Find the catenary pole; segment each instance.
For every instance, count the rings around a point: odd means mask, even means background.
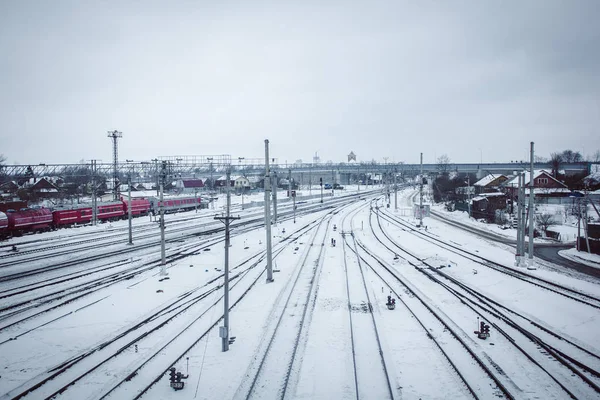
[[[270,178],[269,159],[269,140],[265,138],[265,176],[264,180],[265,200],[265,226],[266,230],[267,260],[267,282],[273,282],[272,254],[271,235],[270,201],[270,184],[271,176]]]
[[[519,223],[519,229],[520,233],[519,238],[518,248],[519,254],[519,265],[522,265],[525,252],[524,244],[525,236],[525,231],[526,223],[525,216],[526,218],[525,189],[524,187],[525,183],[525,175],[522,171],[519,175],[519,210],[520,214]]]
[[[129,174],[128,185],[128,222],[129,238],[128,245],[133,245],[132,234],[132,209],[131,188],[131,174]]]
[[[164,276],[167,275],[166,266],[165,241],[165,231],[164,208],[164,184],[166,172],[166,161],[162,161],[161,171],[160,176],[160,183],[159,187],[160,193],[159,201],[160,219],[161,241],[161,264],[160,275]]]
[[[92,203],[92,223],[95,227],[96,226],[97,222],[97,201],[96,168],[96,160],[91,160],[92,162],[92,190],[93,194]]]
[[[229,310],[229,258],[230,236],[230,224],[231,220],[240,219],[240,217],[230,217],[231,199],[230,187],[231,185],[230,178],[231,174],[229,166],[226,172],[226,212],[225,216],[217,217],[219,216],[213,217],[217,220],[220,220],[225,223],[225,247],[224,270],[224,316],[223,318],[224,324],[220,331],[220,335],[222,339],[222,351],[224,352],[229,350],[229,335],[230,331]]]
[[[272,179],[273,181],[273,185],[271,186],[272,190],[273,202],[273,220],[276,225],[277,223],[278,218],[277,201],[277,196],[278,182],[277,171],[275,171],[274,170]]]
[[[534,266],[533,251],[534,253],[534,245],[533,241],[534,237],[534,218],[535,214],[534,203],[534,142],[531,142],[530,157],[530,180],[529,185],[530,189],[529,208],[529,268],[533,268]]]
[[[395,203],[395,210],[396,212],[398,208],[397,197],[397,171],[395,168],[394,173],[394,185]]]
[[[516,211],[517,217],[517,243],[515,257],[515,265],[518,266],[520,265],[521,245],[521,172],[517,176],[517,180],[518,184],[517,189],[517,213]],[[513,199],[514,201],[514,196]]]
[[[419,211],[419,218],[420,222],[419,226],[423,226],[423,153],[420,153],[420,190]]]

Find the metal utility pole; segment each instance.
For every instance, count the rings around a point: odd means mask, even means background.
[[[166,161],[162,161],[162,164],[160,176],[160,183],[159,187],[160,193],[159,205],[160,215],[161,242],[161,266],[160,275],[164,276],[167,275],[166,266],[165,243],[165,235],[164,206],[164,194],[163,196],[164,183],[166,176]]]
[[[394,174],[394,184],[395,202],[395,210],[396,212],[398,208],[397,199],[397,171],[395,171]]]
[[[273,220],[276,225],[278,217],[277,208],[277,198],[278,180],[277,173],[275,170],[273,174],[273,179],[274,183],[272,187],[273,205]]]
[[[291,167],[289,170],[289,178],[288,185],[289,197],[291,197],[293,201],[293,223],[296,223],[296,216],[295,191],[296,190],[292,191],[292,182]]]
[[[133,245],[132,236],[132,209],[131,188],[131,174],[129,174],[128,185],[128,220],[129,236],[129,240],[128,245]]]
[[[520,265],[521,249],[521,199],[521,184],[522,176],[520,172],[517,177],[518,177],[518,185],[517,194],[518,192],[517,201],[517,242],[515,258],[515,265],[518,266]]]
[[[320,179],[320,184],[321,196],[320,203],[323,203],[323,185],[322,178],[318,178]]]
[[[419,216],[420,222],[419,226],[422,226],[423,222],[423,153],[420,153],[420,189],[419,212]]]
[[[226,198],[227,200],[226,215],[221,217],[214,216],[214,219],[219,220],[225,223],[225,249],[224,272],[224,326],[220,328],[220,336],[222,339],[222,351],[224,352],[229,350],[229,277],[229,258],[230,236],[230,221],[233,220],[240,219],[240,217],[231,217],[230,214],[231,201],[230,186],[230,168],[228,168],[226,174]]]
[[[525,172],[522,172],[521,187],[520,191],[521,213],[521,224],[519,228],[521,231],[520,256],[520,263],[523,264],[525,263],[525,239],[526,235],[525,234],[527,223],[527,214],[525,198]]]
[[[267,255],[266,253],[267,261],[267,282],[273,282],[272,254],[271,235],[270,201],[270,183],[269,154],[269,140],[265,138],[265,176],[264,180],[265,200],[265,221],[266,235]]]
[[[534,203],[534,142],[530,142],[531,147],[530,152],[530,181],[529,185],[530,189],[529,208],[529,268],[534,268],[534,263],[533,256],[534,246],[533,242],[534,234],[534,218],[535,214]]]
[[[468,199],[468,213],[469,219],[471,216],[471,189],[470,180],[470,176],[471,175],[467,174],[468,193],[467,195]]]
[[[119,194],[117,182],[118,182],[118,138],[122,138],[122,132],[115,130],[113,131],[109,131],[107,136],[113,139],[113,197],[115,201],[119,201]]]
[[[92,170],[92,223],[95,227],[97,223],[97,198],[96,185],[96,160],[91,160]]]
[[[309,167],[309,196],[313,195],[312,194],[312,164],[310,164]]]
[[[332,168],[332,194],[336,193],[335,192],[335,183],[336,183],[334,170]]]
[[[292,168],[288,169],[288,197],[291,198],[292,196],[292,192],[291,175],[291,169]]]

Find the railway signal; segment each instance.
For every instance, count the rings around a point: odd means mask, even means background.
[[[480,324],[479,330],[474,332],[475,333],[479,336],[477,337],[484,340],[489,337],[490,337],[490,326],[488,325],[483,321],[481,321]]]
[[[173,367],[169,369],[169,374],[170,386],[175,390],[181,390],[184,388],[185,384],[182,380],[182,379],[186,379],[190,376],[188,375],[184,375],[180,372],[177,372],[175,367]]]

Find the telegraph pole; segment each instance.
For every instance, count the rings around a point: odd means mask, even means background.
[[[164,183],[166,176],[166,161],[162,161],[161,171],[160,176],[160,183],[159,187],[160,193],[159,207],[160,211],[160,218],[161,240],[161,266],[160,275],[163,276],[167,275],[166,266],[165,243],[165,232],[164,209],[164,196],[163,192],[164,188]]]
[[[229,350],[229,257],[230,235],[230,221],[240,219],[240,217],[231,217],[230,214],[231,199],[230,188],[230,166],[226,173],[226,196],[227,200],[226,215],[221,217],[215,216],[214,219],[219,220],[225,224],[225,249],[224,272],[224,326],[220,328],[220,336],[222,339],[222,351],[224,352]]]
[[[269,154],[269,140],[265,138],[265,176],[264,180],[265,200],[265,221],[266,235],[267,255],[266,253],[267,261],[267,283],[274,281],[273,277],[272,258],[271,231],[270,204],[270,183]]]
[[[423,153],[420,153],[420,190],[419,211],[420,226],[424,225],[423,224],[423,164],[422,166],[423,160]]]
[[[533,240],[534,238],[534,218],[535,214],[534,203],[534,142],[530,142],[530,182],[529,215],[529,269],[535,269],[533,256],[534,246]]]

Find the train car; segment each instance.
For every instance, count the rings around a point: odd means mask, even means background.
[[[115,201],[113,202],[106,202],[98,203],[97,208],[97,218],[102,221],[106,220],[111,221],[122,219],[125,215],[125,207],[123,202],[119,201]],[[91,221],[91,207],[89,217]],[[87,212],[86,215],[87,218]]]
[[[19,210],[9,209],[6,214],[8,219],[8,233],[14,235],[20,235],[24,232],[35,231],[41,231],[50,230],[52,227],[52,213],[50,209],[46,208],[23,208]]]
[[[0,238],[2,238],[6,236],[8,227],[8,219],[7,215],[3,212],[0,212]]]
[[[64,207],[54,209],[53,214],[53,226],[56,228],[60,228],[70,226],[76,224],[86,224],[91,222],[93,217],[92,207],[91,204],[81,204],[77,205]],[[126,208],[123,202],[115,201],[117,202],[101,202],[97,203],[97,217],[99,221],[115,220],[122,219],[125,215]]]
[[[92,218],[92,210],[90,205],[81,205],[62,208],[55,208],[52,213],[53,217],[53,226],[56,228],[60,228],[77,224],[82,224],[89,223]]]
[[[180,211],[184,211],[191,210],[196,208],[202,208],[201,196],[191,196],[181,196],[165,197],[163,200],[165,213],[170,213]],[[160,199],[152,197],[154,198],[150,198],[151,208],[152,212],[156,214],[160,213]]]
[[[136,216],[147,215],[150,211],[151,205],[150,200],[144,198],[131,198],[131,206],[132,216]],[[128,206],[129,208],[129,203],[128,199],[124,199],[123,196],[121,199],[124,205],[125,217],[127,217],[129,211]]]

